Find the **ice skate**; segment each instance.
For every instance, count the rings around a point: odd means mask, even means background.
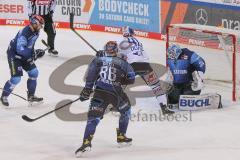
[[[120,148],[132,145],[132,138],[128,138],[124,135],[126,134],[120,133],[119,128],[116,129],[117,133],[117,139],[118,147]]]
[[[160,105],[162,112],[163,115],[171,115],[175,113],[175,112],[171,110],[166,106],[168,105],[163,105],[161,102]]]
[[[84,154],[86,154],[86,152],[90,152],[91,150],[92,145],[91,147],[91,141],[93,136],[91,136],[88,138],[83,140],[83,143],[81,147],[75,151],[75,155],[78,159],[80,157]]]
[[[48,52],[51,56],[58,56],[58,51],[54,49],[49,49]]]
[[[27,99],[29,103],[29,106],[37,105],[38,104],[42,104],[43,102],[43,98],[42,97],[38,97],[34,95],[29,93],[28,91],[27,93]]]
[[[1,98],[1,102],[4,106],[8,107],[9,105],[9,104],[8,100],[6,96],[2,96]]]

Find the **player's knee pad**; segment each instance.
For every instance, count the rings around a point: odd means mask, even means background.
[[[21,79],[20,75],[19,77],[11,77],[10,81],[9,79],[10,88],[12,91],[19,82],[20,84]]]
[[[35,68],[31,70],[28,72],[29,79],[34,80],[36,80],[38,76],[39,73],[37,68]]]
[[[10,85],[16,85],[21,81],[21,77],[20,76],[18,77],[10,77],[12,78],[8,81],[12,84]]]
[[[94,98],[92,98],[90,104],[89,112],[88,113],[88,117],[93,117],[102,118],[104,114],[106,106],[102,105],[105,103],[103,103],[104,101],[100,99]]]

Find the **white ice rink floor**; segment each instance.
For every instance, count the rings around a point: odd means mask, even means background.
[[[240,160],[240,106],[224,100],[225,108],[218,110],[207,110],[191,113],[186,112],[178,114],[183,117],[178,121],[175,120],[163,121],[159,119],[150,121],[150,113],[158,114],[158,106],[155,98],[138,98],[135,106],[133,106],[133,114],[135,115],[130,122],[128,132],[128,136],[133,138],[133,146],[125,148],[117,148],[115,129],[117,126],[118,118],[110,113],[106,115],[99,125],[92,143],[92,151],[82,159],[97,160],[120,160],[124,159],[137,160]],[[38,82],[37,91],[36,95],[44,97],[44,103],[38,106],[33,107],[29,107],[25,101],[12,95],[9,97],[10,109],[7,109],[0,105],[0,160],[68,160],[75,159],[74,152],[81,144],[86,122],[74,120],[65,121],[58,117],[55,113],[31,123],[23,121],[20,117],[24,114],[34,118],[53,109],[57,103],[65,99],[76,99],[78,95],[70,95],[57,92],[49,86],[49,78],[53,71],[62,64],[71,58],[83,55],[92,55],[95,53],[70,30],[58,30],[56,38],[56,48],[59,52],[59,57],[52,57],[47,54],[41,59],[36,62],[40,72]],[[3,87],[5,82],[10,78],[9,70],[6,55],[6,50],[10,41],[15,35],[20,28],[18,27],[0,26],[0,87]],[[142,39],[146,51],[149,53],[152,62],[164,64],[164,58],[165,51],[164,42],[153,40]],[[116,40],[121,35],[96,32],[79,31],[95,48],[101,49],[104,43],[110,40]],[[65,80],[65,84],[77,87],[84,85],[83,78],[86,66],[75,69]],[[73,104],[70,109],[71,113],[78,114],[87,111],[89,101],[83,102],[80,101]],[[26,84],[27,76],[25,73],[21,83],[15,88],[14,92],[26,97]],[[41,39],[46,39],[46,34],[42,32],[35,48],[45,48],[40,42]],[[143,90],[148,88],[145,87],[139,88]],[[146,120],[146,115],[148,115],[148,120]]]

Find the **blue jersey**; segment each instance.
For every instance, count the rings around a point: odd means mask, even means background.
[[[193,81],[192,74],[192,72],[197,71],[203,71],[201,72],[205,73],[205,61],[198,55],[194,52],[186,48],[183,48],[182,51],[177,60],[168,58],[167,62],[173,76],[173,83],[175,84],[184,83],[188,83],[192,81]]]
[[[31,26],[26,26],[21,30],[19,31],[13,40],[11,40],[8,50],[8,53],[13,55],[13,56],[17,55],[24,59],[28,59],[32,57],[32,55],[34,52],[34,46],[36,41],[39,36],[39,32],[33,32],[30,27]]]
[[[126,84],[130,84],[134,83],[135,79],[135,74],[132,67],[131,67],[129,63],[122,59],[117,57],[113,57],[106,56],[102,57],[97,57],[90,63],[86,79],[86,83],[85,87],[88,88],[98,87],[103,89],[106,90],[114,91],[118,91],[122,90],[122,89],[121,85]]]

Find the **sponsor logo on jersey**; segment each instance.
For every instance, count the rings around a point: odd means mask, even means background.
[[[206,107],[211,105],[208,98],[204,99],[197,99],[199,100],[191,99],[192,100],[188,99],[180,99],[180,103],[179,101],[180,106],[185,107]]]
[[[36,0],[36,4],[39,5],[49,5],[51,1],[52,0]]]
[[[173,70],[173,74],[187,74],[187,70]]]

